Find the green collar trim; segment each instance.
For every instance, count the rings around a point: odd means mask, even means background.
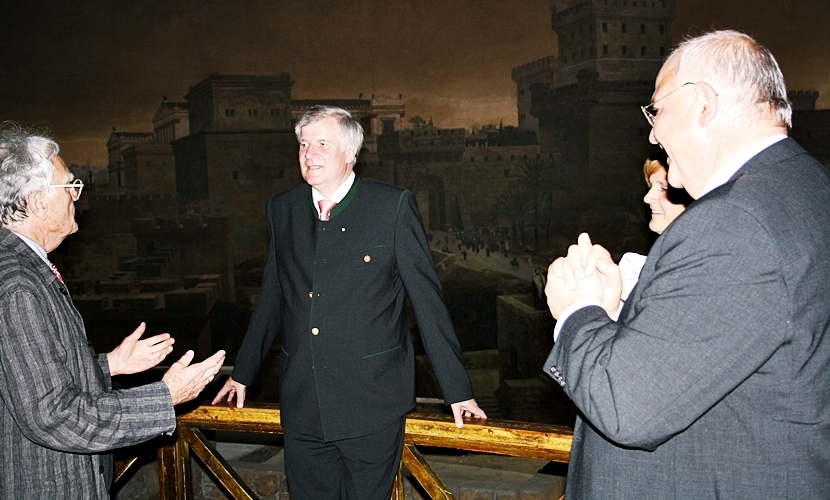
[[[342,201],[335,206],[332,210],[330,215],[330,219],[335,217],[345,209],[356,195],[360,181],[360,177],[355,176],[355,180],[352,186],[347,194]]]
[[[360,177],[356,175],[353,184],[344,199],[333,208],[330,214],[330,220],[336,216],[344,210],[349,204],[355,196],[358,190],[360,182]],[[314,210],[315,215],[318,213],[313,201],[313,197],[310,197],[310,203],[312,210]]]

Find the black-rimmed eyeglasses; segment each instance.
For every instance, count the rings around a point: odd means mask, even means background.
[[[686,82],[678,87],[678,88],[670,92],[659,99],[645,106],[641,106],[641,110],[649,124],[653,127],[656,116],[660,110],[655,109],[654,106],[655,104],[664,99],[675,92],[688,85],[695,85],[695,82]]]
[[[80,179],[74,179],[71,183],[67,184],[49,185],[48,187],[61,188],[66,188],[72,197],[73,201],[77,201],[79,199],[83,189],[84,185],[83,181]]]

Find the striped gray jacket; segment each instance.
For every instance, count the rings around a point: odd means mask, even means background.
[[[165,384],[158,382],[129,390],[112,390],[106,354],[96,355],[88,342],[82,319],[72,302],[67,289],[28,245],[10,231],[0,228],[0,498],[88,499],[108,498],[112,474],[111,450],[139,443],[175,429],[175,415],[171,398]]]

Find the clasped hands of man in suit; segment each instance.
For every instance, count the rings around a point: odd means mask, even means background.
[[[545,289],[548,305],[554,318],[558,320],[564,310],[580,301],[588,301],[587,305],[598,302],[613,319],[620,306],[620,299],[622,291],[622,282],[619,268],[607,250],[601,246],[592,244],[588,233],[581,233],[576,244],[569,247],[567,256],[558,258],[549,266],[547,283]]]
[[[143,321],[134,332],[125,338],[120,345],[106,355],[111,376],[132,374],[145,371],[159,364],[173,349],[174,340],[168,332],[140,340],[147,326]],[[194,351],[188,350],[178,361],[172,364],[162,378],[168,388],[174,405],[192,400],[212,381],[223,365],[226,352],[221,350],[200,363],[190,364],[194,357]]]

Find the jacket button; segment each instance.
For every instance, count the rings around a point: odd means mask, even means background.
[[[312,328],[311,331],[312,335],[316,335],[315,336],[319,334],[319,329],[315,327],[316,328]]]
[[[313,297],[313,291],[312,291],[308,293],[308,296],[311,300]]]
[[[369,263],[371,260],[371,256],[369,255],[365,255],[363,259],[365,261],[363,262]]]

